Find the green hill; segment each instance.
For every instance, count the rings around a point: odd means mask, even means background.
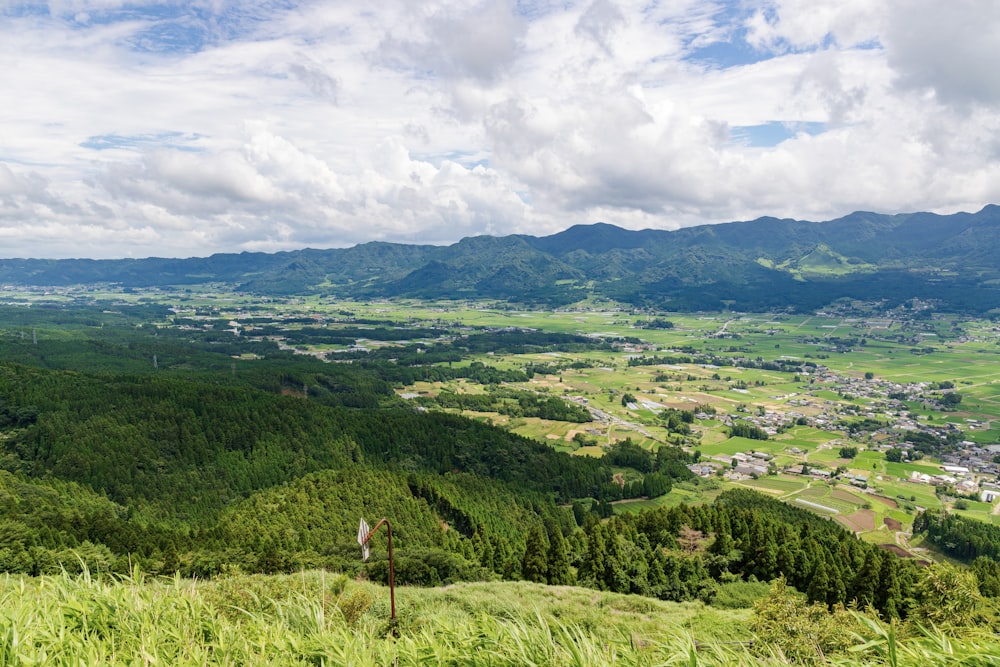
[[[11,504],[25,508],[19,521],[30,529],[29,539],[21,540],[11,558],[34,562],[14,570],[37,570],[40,557],[31,547],[59,550],[86,539],[109,546],[116,557],[126,559],[131,554],[149,559],[188,553],[187,560],[173,561],[203,572],[215,569],[228,559],[257,570],[262,546],[282,552],[286,569],[312,556],[326,564],[340,563],[343,539],[327,541],[347,514],[355,524],[361,511],[407,510],[413,521],[403,531],[413,534],[413,546],[448,548],[461,554],[459,541],[506,526],[517,550],[523,550],[523,533],[529,523],[555,513],[555,500],[597,495],[611,473],[600,461],[558,453],[541,443],[442,412],[422,413],[398,406],[349,408],[258,389],[157,375],[85,374],[0,363],[0,395],[14,420],[0,447],[1,466],[14,474],[7,493]],[[96,495],[68,537],[50,536],[43,528],[50,523],[29,499],[41,490],[63,499],[74,513],[79,502],[67,482]],[[303,494],[303,503],[290,506],[280,500],[283,494]],[[450,542],[441,522],[454,524]],[[206,552],[216,553],[207,563],[195,564]],[[427,474],[452,473],[452,481]],[[363,396],[365,382],[352,385]],[[322,387],[322,374],[311,378]],[[283,510],[262,509],[278,503]],[[475,508],[488,501],[490,510]],[[265,530],[262,517],[274,526]],[[251,523],[260,530],[246,532]]]
[[[857,273],[870,273],[877,270],[876,266],[865,262],[857,258],[849,258],[836,252],[826,245],[821,243],[801,257],[787,260],[776,266],[770,259],[758,258],[758,263],[768,268],[784,271],[801,280],[840,276]]]
[[[102,282],[133,287],[221,283],[260,295],[327,294],[356,297],[400,296],[449,299],[490,298],[560,305],[581,300],[592,294],[675,310],[718,310],[732,304],[749,311],[780,309],[813,310],[841,297],[896,303],[913,298],[936,301],[942,310],[983,312],[1000,307],[1000,272],[994,260],[1000,248],[1000,207],[991,205],[978,212],[943,215],[924,213],[889,215],[860,212],[822,223],[770,218],[661,231],[628,231],[608,224],[578,225],[550,236],[469,237],[449,246],[422,246],[372,242],[345,249],[310,249],[272,254],[246,253],[187,259],[91,260],[0,259],[0,281],[6,284],[46,286]]]

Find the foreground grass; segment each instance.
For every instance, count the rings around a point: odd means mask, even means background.
[[[132,579],[118,582],[67,576],[34,578],[7,576],[0,580],[0,665],[121,665],[144,664],[183,665],[358,665],[425,664],[558,665],[653,664],[682,646],[693,651],[694,641],[686,626],[714,627],[705,637],[726,637],[742,626],[747,612],[721,611],[695,603],[675,605],[633,596],[614,595],[570,587],[559,588],[520,583],[467,584],[435,589],[399,589],[397,638],[390,631],[386,589],[322,572],[277,577],[239,576],[210,581]]]
[[[0,665],[535,665],[755,665],[788,664],[780,648],[748,643],[748,610],[720,610],[697,603],[676,604],[568,587],[548,587],[524,583],[465,584],[435,589],[399,589],[399,620],[394,638],[389,625],[387,590],[338,575],[313,572],[277,577],[239,576],[210,581],[132,579],[116,582],[81,576],[30,578],[7,576],[0,579]],[[873,621],[850,653],[822,658],[824,664],[886,664],[901,665],[988,664],[1000,651],[1000,640],[988,634],[964,636],[960,641],[934,632],[898,642],[892,629]]]

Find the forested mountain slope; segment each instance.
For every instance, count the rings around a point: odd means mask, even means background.
[[[940,309],[983,312],[1000,306],[1000,268],[993,260],[1000,249],[1000,207],[991,205],[978,212],[947,215],[924,213],[889,215],[859,212],[823,223],[769,218],[664,231],[629,231],[605,224],[579,225],[550,236],[470,237],[449,246],[423,246],[373,242],[343,249],[217,255],[188,259],[89,260],[0,259],[0,283],[49,286],[101,282],[133,287],[221,282],[261,295],[325,293],[354,297],[407,296],[430,298],[496,298],[553,304],[570,303],[594,293],[633,303],[654,305],[676,310],[713,310],[731,306],[748,311],[781,308],[809,310],[843,297],[897,303],[914,297],[937,301]]]
[[[727,581],[784,578],[812,600],[830,606],[855,603],[894,618],[913,614],[921,580],[916,563],[897,559],[832,522],[749,490],[727,490],[698,507],[668,502],[635,515],[615,514],[610,501],[625,497],[658,496],[717,482],[694,480],[686,465],[698,454],[664,441],[653,453],[627,440],[615,442],[600,459],[568,455],[539,440],[396,397],[401,382],[441,375],[493,386],[468,395],[521,403],[504,378],[523,383],[531,369],[451,362],[472,351],[608,350],[607,340],[562,333],[462,327],[449,346],[440,335],[442,323],[413,330],[423,341],[384,347],[357,363],[325,363],[310,355],[296,355],[276,340],[235,335],[226,317],[165,312],[152,305],[106,302],[58,307],[44,298],[28,306],[0,306],[7,323],[0,330],[0,571],[39,574],[73,570],[129,572],[136,564],[145,572],[204,577],[243,571],[272,573],[323,567],[384,581],[389,573],[382,534],[377,537],[371,562],[361,565],[355,535],[358,519],[393,518],[399,583],[436,584],[462,580],[518,579],[645,595],[668,600],[712,600]],[[306,317],[246,318],[262,327],[281,329],[287,342],[358,336],[360,323],[350,312],[335,326],[301,326]],[[388,343],[401,340],[403,330],[365,320]]]
[[[312,530],[323,536],[327,558],[335,556],[351,534],[342,530],[344,523],[356,523],[361,511],[394,512],[404,519],[400,544],[442,548],[448,543],[440,522],[455,525],[452,540],[473,535],[497,520],[511,528],[495,532],[522,548],[526,522],[555,511],[555,501],[599,495],[611,472],[598,460],[557,453],[544,444],[446,413],[422,413],[406,407],[350,408],[252,388],[153,375],[87,374],[0,363],[0,389],[4,417],[0,466],[15,475],[6,477],[11,514],[24,538],[11,545],[18,560],[33,547],[67,548],[87,539],[108,546],[116,556],[162,554],[164,549],[214,552],[216,561],[225,561],[220,553],[232,549],[236,563],[254,568],[264,546],[286,554],[316,551],[322,542],[308,537]],[[31,496],[61,497],[74,520],[53,523],[38,514]],[[304,500],[277,513],[272,506],[290,493]],[[499,513],[474,510],[479,504],[506,499]],[[246,532],[265,519],[273,527]],[[437,475],[459,476],[451,483]],[[532,509],[517,513],[521,502]],[[288,530],[300,536],[289,541]],[[344,484],[352,491],[343,498]]]
[[[104,306],[0,307],[5,324],[0,339],[0,570],[37,573],[80,566],[128,571],[130,563],[141,563],[145,570],[208,575],[230,566],[253,571],[275,571],[307,566],[353,569],[360,566],[353,534],[360,516],[392,515],[399,523],[397,538],[401,557],[413,567],[400,573],[424,584],[446,578],[483,578],[519,571],[527,529],[547,518],[570,529],[571,515],[555,503],[578,497],[599,498],[612,477],[609,467],[595,458],[567,456],[542,443],[456,415],[419,410],[397,397],[389,383],[435,373],[498,382],[510,374],[479,365],[454,368],[417,365],[441,356],[432,349],[387,360],[374,358],[363,364],[329,364],[279,348],[275,342],[246,340],[211,329],[161,328],[148,323],[170,316],[161,307],[140,305],[117,309]],[[463,344],[523,347],[545,336],[480,333]],[[489,569],[483,571],[471,545],[489,543]],[[558,335],[553,339],[565,345],[600,345],[586,338]],[[326,332],[331,337],[360,334],[350,327]],[[40,344],[23,334],[26,327],[41,332]],[[305,335],[311,331],[293,329],[286,336]],[[437,562],[433,572],[419,563]],[[382,328],[385,338],[400,333]]]

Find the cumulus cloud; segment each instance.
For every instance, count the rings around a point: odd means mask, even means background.
[[[1000,79],[996,75],[996,63],[1000,62],[1000,5],[989,0],[954,0],[944,3],[927,0],[897,1],[890,3],[891,11],[885,36],[890,63],[899,74],[898,82],[903,88],[931,90],[944,103],[996,105],[1000,101]]]
[[[0,247],[6,256],[189,256],[216,252],[348,245],[373,239],[443,243],[474,234],[550,233],[574,224],[602,220],[630,227],[669,227],[774,215],[826,220],[859,209],[887,211],[975,209],[1000,199],[1000,89],[990,67],[1000,59],[1000,12],[987,0],[869,2],[865,0],[681,0],[651,3],[646,0],[502,0],[357,3],[283,0],[166,3],[63,0],[40,12],[37,3],[5,3],[0,30],[5,96],[18,104],[0,105]]]
[[[436,165],[412,157],[400,137],[389,137],[361,156],[349,172],[338,173],[326,162],[272,131],[264,122],[247,123],[242,149],[213,153],[155,150],[130,163],[114,163],[94,179],[94,187],[112,196],[117,220],[128,220],[131,228],[151,228],[161,232],[154,244],[174,243],[192,233],[197,242],[187,250],[194,251],[201,245],[239,250],[277,250],[308,246],[341,246],[379,238],[445,242],[461,235],[508,231],[509,221],[531,217],[526,205],[499,173],[481,166],[468,168],[449,160]]]
[[[625,25],[625,19],[618,6],[609,0],[594,0],[580,17],[575,26],[577,34],[589,37],[606,52],[611,52],[611,38],[616,30]]]
[[[290,73],[304,83],[316,97],[336,103],[338,98],[339,82],[322,64],[316,62],[304,54],[299,53],[296,60],[288,65]]]
[[[748,42],[757,48],[781,51],[835,44],[842,48],[848,48],[875,41],[888,20],[885,13],[884,3],[874,3],[867,0],[769,0],[762,3],[745,22]]]
[[[385,36],[375,52],[375,61],[395,68],[414,71],[419,75],[451,77],[471,77],[484,81],[491,81],[499,77],[516,57],[520,38],[525,26],[513,3],[487,0],[472,6],[462,2],[432,7],[422,3],[403,13],[402,18]]]
[[[44,192],[46,185],[45,179],[36,173],[16,173],[7,165],[0,162],[0,197],[5,203],[12,202],[20,196]]]

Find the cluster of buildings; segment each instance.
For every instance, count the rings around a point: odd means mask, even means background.
[[[991,503],[1000,498],[1000,482],[995,477],[991,480],[976,474],[977,472],[964,465],[941,465],[942,472],[934,475],[912,471],[908,481],[915,483],[929,484],[938,487],[947,487],[953,489],[955,494],[962,496],[979,499],[983,502]]]
[[[715,460],[703,460],[687,465],[688,469],[697,476],[706,478],[716,475],[719,470],[723,470],[726,478],[733,480],[741,480],[764,476],[774,472],[772,461],[773,457],[769,453],[752,451],[747,453],[738,452],[730,457],[720,455],[712,458]]]
[[[958,424],[947,422],[929,423],[926,419],[913,415],[907,401],[921,401],[930,408],[941,409],[940,397],[952,390],[927,383],[897,383],[873,377],[844,377],[820,365],[802,369],[803,392],[791,395],[771,397],[781,401],[791,409],[781,412],[768,410],[748,411],[720,418],[729,425],[741,422],[753,424],[773,437],[794,422],[830,431],[843,432],[845,419],[871,419],[864,432],[868,448],[886,451],[895,447],[903,451],[904,460],[921,458],[913,441],[919,441],[918,433],[930,435],[940,442],[947,441],[947,453],[934,455],[943,463],[940,474],[913,473],[908,481],[947,487],[956,494],[989,502],[1000,499],[1000,466],[993,458],[1000,453],[1000,445],[983,446],[969,440],[955,441],[961,430]],[[740,479],[765,475],[775,469],[770,455],[758,452],[736,453],[731,459],[721,456],[710,462],[703,461],[688,466],[694,474],[708,478],[723,469],[727,478]],[[809,475],[817,479],[837,479],[865,489],[869,482],[867,475],[848,472],[840,474],[807,464],[785,467],[785,473]],[[842,398],[868,398],[868,405],[862,406],[817,397],[814,392],[819,390],[836,391]],[[967,419],[969,429],[989,426]],[[787,452],[793,455],[805,453],[792,446]],[[701,420],[710,415],[695,415]]]
[[[1000,453],[1000,446],[994,445],[982,446],[970,441],[960,441],[953,452],[940,457],[945,466],[959,466],[967,468],[971,472],[986,475],[1000,476],[1000,465],[993,461],[994,457]]]
[[[737,452],[732,456],[729,476],[739,476],[739,478],[754,477],[758,477],[766,475],[771,471],[772,464],[770,462],[773,457],[769,454],[762,452],[753,451],[748,453]]]

